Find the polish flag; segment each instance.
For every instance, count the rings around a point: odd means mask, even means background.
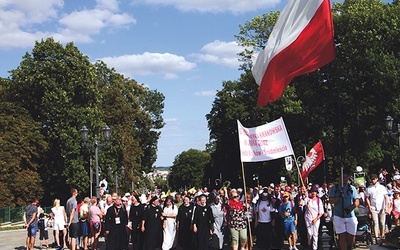
[[[253,75],[257,83],[260,87],[258,98],[258,105],[263,106],[275,101],[282,95],[284,90],[290,83],[294,77],[312,72],[332,61],[335,57],[335,49],[331,8],[329,0],[289,0],[279,17],[264,49],[259,53],[252,69]]]
[[[323,147],[321,141],[319,141],[308,153],[304,162],[302,168],[301,176],[303,180],[303,182],[305,182],[309,174],[324,160],[325,160]]]

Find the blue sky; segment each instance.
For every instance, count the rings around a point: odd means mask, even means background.
[[[18,67],[24,54],[31,51],[35,41],[44,38],[51,37],[64,44],[72,41],[91,61],[102,60],[122,74],[164,94],[165,98],[165,107],[163,116],[166,124],[162,131],[158,146],[156,166],[171,166],[176,155],[191,148],[203,150],[209,138],[209,132],[205,115],[210,112],[216,91],[222,89],[222,81],[239,79],[240,74],[237,53],[242,49],[237,46],[234,36],[239,33],[239,25],[251,20],[255,16],[274,10],[282,10],[286,0],[267,0],[263,1],[245,0],[85,0],[0,0],[0,77],[9,77],[9,71]]]

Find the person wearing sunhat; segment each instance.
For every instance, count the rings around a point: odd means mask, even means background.
[[[324,212],[323,203],[318,196],[318,187],[314,186],[310,189],[311,196],[306,198],[305,203],[306,207],[304,216],[307,230],[308,241],[308,245],[311,246],[313,250],[318,250],[318,235],[320,223],[320,219]]]
[[[162,215],[162,210],[160,206],[159,199],[157,194],[150,199],[149,204],[143,215],[143,218],[141,228],[142,232],[144,232],[144,249],[149,250],[154,250],[161,247],[162,242],[163,222],[164,219]]]
[[[284,234],[287,237],[289,245],[289,250],[298,250],[296,246],[296,233],[297,219],[297,215],[295,207],[292,201],[290,201],[290,193],[285,191],[283,194],[282,202],[279,207],[278,210],[279,215],[283,218],[284,230]]]

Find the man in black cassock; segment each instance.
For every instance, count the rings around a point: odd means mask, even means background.
[[[105,218],[105,232],[107,239],[107,250],[127,250],[128,243],[127,235],[126,231],[128,222],[128,216],[126,210],[122,205],[120,197],[117,197],[112,207],[108,208]]]
[[[210,207],[206,204],[207,200],[206,195],[200,195],[200,203],[196,207],[194,212],[193,225],[193,232],[195,233],[196,243],[196,249],[201,250],[209,250],[209,238],[213,231],[213,227],[214,219],[212,211]]]
[[[163,221],[164,219],[162,215],[162,210],[159,204],[159,200],[157,196],[154,196],[150,201],[149,205],[147,207],[144,212],[141,229],[144,234],[144,249],[149,250],[161,249],[163,233]]]
[[[132,240],[133,250],[142,250],[143,248],[143,231],[142,233],[141,228],[144,212],[144,205],[139,202],[139,198],[136,194],[132,196],[132,203],[130,209],[129,220],[131,221],[132,225],[131,238]]]

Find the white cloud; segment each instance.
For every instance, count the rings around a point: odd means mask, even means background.
[[[227,66],[233,68],[238,68],[240,64],[239,60],[238,62],[239,57],[237,54],[243,50],[243,47],[239,46],[236,41],[229,42],[225,42],[216,40],[216,41],[206,44],[201,50],[202,54],[191,54],[195,57],[201,62],[209,62],[213,63]]]
[[[0,0],[0,48],[30,47],[33,46],[35,41],[52,36],[56,41],[65,42],[91,42],[93,35],[98,34],[104,29],[126,27],[131,24],[135,24],[136,20],[128,14],[124,13],[117,13],[118,9],[118,4],[117,0],[97,0],[97,4],[95,8],[91,9],[85,9],[61,15],[58,12],[62,10],[64,6],[64,1],[60,0],[18,0],[14,1]],[[48,30],[37,31],[43,25]]]
[[[190,71],[196,67],[196,63],[188,62],[184,57],[168,53],[154,53],[146,52],[142,54],[125,55],[114,57],[106,57],[96,59],[103,61],[110,67],[112,67],[126,76],[133,78],[138,75],[145,75],[162,74],[167,79],[173,79],[177,77],[176,74],[182,72]]]
[[[217,91],[201,91],[199,92],[195,92],[194,95],[197,96],[215,96],[216,92]]]
[[[195,0],[133,0],[134,3],[141,4],[145,3],[158,6],[159,5],[171,5],[182,11],[190,11],[207,12],[216,13],[223,12],[242,13],[254,11],[259,9],[263,9],[270,8],[275,6],[281,2],[281,0],[256,1],[252,0]]]

